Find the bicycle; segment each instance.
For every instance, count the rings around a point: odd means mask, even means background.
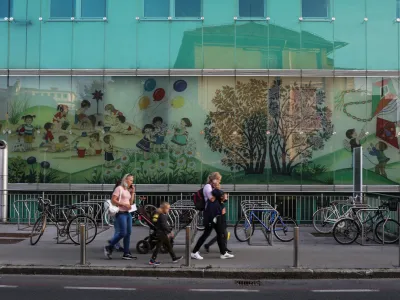
[[[132,223],[135,224],[136,220],[138,221],[140,225],[145,227],[149,227],[143,216],[144,212],[150,217],[156,212],[157,208],[153,205],[149,204],[143,205],[143,201],[145,201],[145,197],[139,197],[140,201],[137,207],[136,211],[131,213],[132,217]],[[114,223],[115,217],[109,214],[108,205],[106,201],[104,204],[104,210],[103,217],[105,222],[108,226],[113,227]],[[143,211],[140,214],[139,211]]]
[[[280,216],[275,207],[275,210],[266,209],[261,211],[262,213],[261,219],[255,212],[255,210],[250,210],[249,216],[245,215],[240,219],[236,222],[234,229],[234,234],[238,241],[243,242],[248,241],[253,234],[254,236],[255,226],[254,222],[257,221],[261,224],[261,229],[266,231],[268,233],[273,232],[277,239],[283,242],[291,242],[294,238],[294,229],[290,235],[288,234],[290,229],[297,226],[297,223],[293,219],[289,218],[284,218]],[[245,234],[245,238],[239,237],[239,236],[241,226]],[[256,205],[254,205],[252,209],[256,209]],[[282,231],[283,235],[277,234]]]
[[[335,201],[329,204],[329,206],[320,208],[316,211],[314,213],[312,217],[313,226],[316,231],[320,233],[327,234],[332,232],[333,227],[336,223],[336,222],[342,218],[353,218],[353,207],[364,207],[366,208],[370,206],[362,204],[356,204],[355,200],[360,196],[356,196],[355,198],[351,197],[346,201]],[[344,204],[342,208],[342,212],[340,212],[338,206],[340,204]],[[350,207],[346,211],[345,210],[346,207]]]
[[[400,224],[396,220],[392,219],[388,216],[389,211],[397,211],[397,202],[384,202],[379,207],[374,209],[374,213],[372,216],[369,212],[367,216],[363,221],[361,214],[356,212],[357,208],[353,208],[354,218],[344,218],[335,223],[333,230],[333,238],[340,244],[346,244],[346,245],[354,243],[362,233],[361,228],[365,228],[364,232],[364,236],[372,232],[380,243],[395,244],[399,239]],[[379,230],[383,228],[383,232]],[[388,228],[388,232],[384,230]]]
[[[33,227],[30,237],[30,244],[35,245],[38,243],[46,228],[48,222],[52,222],[56,226],[58,235],[62,237],[68,236],[68,237],[74,244],[79,245],[80,243],[80,224],[85,224],[86,234],[86,244],[91,243],[95,238],[97,234],[97,225],[93,218],[83,214],[77,216],[74,211],[77,210],[81,210],[84,212],[83,208],[78,205],[67,205],[63,207],[60,207],[56,204],[52,205],[50,200],[39,197],[38,200],[38,210],[40,214]]]

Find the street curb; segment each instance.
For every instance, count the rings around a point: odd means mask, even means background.
[[[391,278],[400,278],[400,268],[386,269],[308,269],[304,268],[270,269],[252,269],[246,270],[240,269],[204,268],[161,268],[157,267],[151,268],[127,268],[72,266],[22,266],[6,265],[0,267],[0,274],[7,275],[59,275],[82,276],[115,276],[138,277],[164,277],[187,278],[227,279],[244,279],[251,280],[274,279],[368,279]]]

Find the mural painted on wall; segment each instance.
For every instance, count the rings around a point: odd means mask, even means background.
[[[141,184],[198,184],[205,181],[208,172],[216,170],[223,174],[225,183],[248,184],[352,184],[352,150],[360,144],[364,149],[364,179],[366,184],[400,184],[400,177],[397,173],[399,162],[400,112],[398,97],[398,80],[383,78],[275,78],[261,77],[247,78],[217,77],[187,78],[165,77],[148,78],[120,77],[89,78],[81,77],[66,78],[54,77],[35,78],[31,77],[11,78],[0,83],[0,135],[10,144],[9,178],[12,183],[113,183],[123,173],[133,172]]]

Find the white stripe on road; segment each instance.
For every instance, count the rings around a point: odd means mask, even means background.
[[[348,292],[352,293],[367,292],[378,292],[381,290],[373,289],[337,289],[335,290],[311,290],[312,292],[319,293],[343,293]]]
[[[16,288],[19,286],[7,285],[0,285],[0,288]]]
[[[136,288],[127,288],[109,287],[79,287],[71,286],[67,286],[63,288],[65,289],[72,290],[93,290],[118,291],[136,291]]]
[[[241,289],[191,289],[188,291],[195,292],[242,292],[246,293],[247,292],[254,293],[259,292],[259,290],[255,290]]]

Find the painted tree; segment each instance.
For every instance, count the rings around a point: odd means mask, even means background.
[[[331,120],[332,114],[331,110],[326,106],[326,99],[324,90],[317,90],[311,83],[300,86],[296,83],[290,85],[282,86],[275,82],[269,91],[268,100],[269,121],[268,126],[270,133],[268,144],[269,152],[269,157],[272,173],[277,174],[291,175],[294,169],[301,164],[307,164],[312,157],[313,151],[323,149],[325,142],[329,140],[333,133],[333,125]]]
[[[268,110],[266,105],[269,87],[267,82],[262,80],[252,79],[245,83],[238,81],[236,87],[228,86],[223,86],[221,90],[217,90],[212,101],[217,110],[209,113],[206,118],[204,131],[206,140],[212,151],[223,153],[222,164],[231,168],[231,170],[243,170],[247,174],[261,174],[265,171],[267,152],[267,140]]]

